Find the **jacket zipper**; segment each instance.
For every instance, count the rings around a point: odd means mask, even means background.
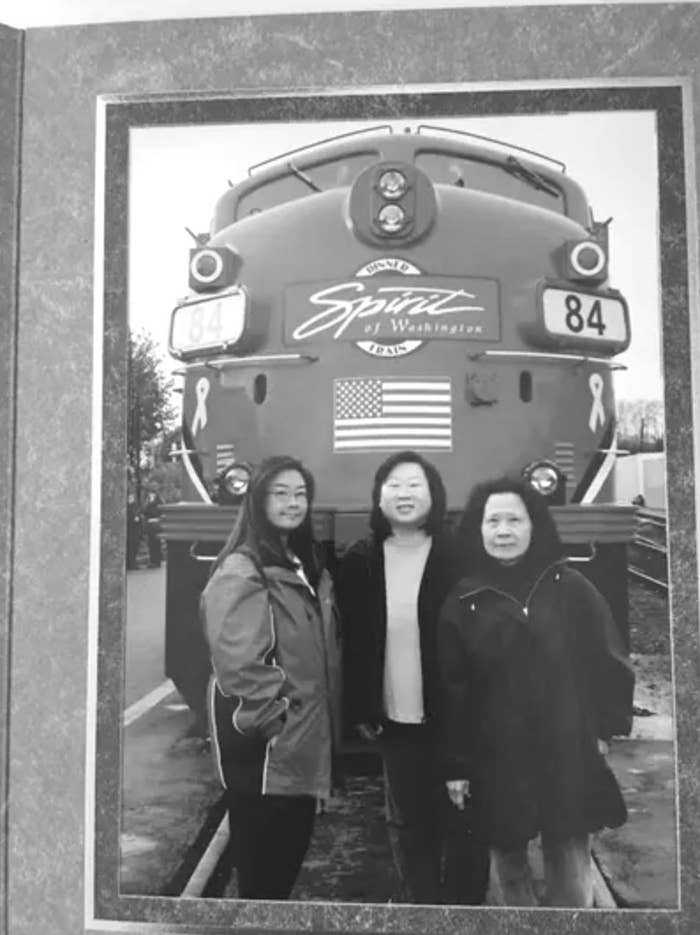
[[[320,623],[321,652],[323,657],[326,694],[331,726],[331,739],[332,737],[332,720],[330,696],[330,676],[328,670],[328,666],[321,600],[316,592],[312,590],[299,576],[295,574],[295,580],[286,583],[296,585],[301,589],[304,602],[308,602],[313,609]],[[262,770],[261,794],[265,795],[268,787],[268,772],[273,748],[279,735],[276,735],[266,742],[265,753]],[[271,619],[274,619],[271,608]]]
[[[327,713],[329,718],[331,751],[333,748],[333,729],[334,725],[333,712],[333,701],[331,695],[331,680],[329,668],[328,646],[325,629],[323,606],[323,600],[317,591],[311,591],[306,585],[304,599],[309,601],[314,611],[319,625],[321,649],[325,682],[324,689]]]
[[[329,744],[331,753],[330,758],[328,779],[329,789],[332,794],[333,780],[334,732],[333,701],[331,689],[331,680],[329,668],[329,658],[328,643],[326,636],[323,606],[323,600],[318,591],[314,595],[313,605],[317,615],[320,633],[321,648],[323,659],[323,668],[325,680],[325,705],[328,718],[329,735]],[[331,615],[334,608],[331,607]]]

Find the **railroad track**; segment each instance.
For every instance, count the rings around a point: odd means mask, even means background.
[[[222,793],[210,806],[205,820],[195,840],[186,852],[176,872],[160,893],[166,896],[220,896],[223,889],[217,891],[223,863],[230,870],[230,863],[226,863],[228,855],[228,823],[225,798]]]
[[[635,536],[629,547],[628,571],[630,576],[657,590],[666,592],[668,588],[668,571],[665,515],[662,511],[640,509],[637,514],[637,528]]]
[[[235,898],[235,885],[231,887],[231,876],[234,872],[232,855],[228,843],[228,831],[227,820],[221,799],[213,807],[196,844],[190,851],[165,895],[178,895],[188,897],[225,898]],[[626,908],[626,904],[617,893],[615,883],[593,847],[591,855],[593,879],[594,907],[607,909]],[[376,868],[382,877],[386,874],[386,882],[377,882],[378,890],[389,893],[391,888],[389,879],[392,875],[389,866],[391,859],[388,849],[384,857],[385,868]],[[309,877],[307,873],[306,887],[302,879],[301,894],[297,897],[304,901],[318,899],[318,885],[312,884],[311,891],[307,893]],[[497,886],[487,897],[487,905],[500,905],[500,895]],[[339,893],[336,900],[340,903],[357,902],[357,895]],[[383,897],[376,902],[386,902]],[[329,898],[324,895],[323,902]],[[372,859],[377,860],[376,854]]]

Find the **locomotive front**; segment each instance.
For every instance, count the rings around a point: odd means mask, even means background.
[[[620,624],[627,616],[620,564],[633,527],[633,510],[611,504],[611,470],[617,455],[612,374],[616,356],[630,345],[629,318],[625,299],[608,285],[607,226],[594,222],[584,193],[559,164],[464,134],[442,133],[429,128],[398,134],[384,132],[350,135],[288,155],[254,171],[218,201],[210,238],[190,253],[190,295],[173,311],[170,345],[184,372],[182,457],[186,502],[165,509],[164,532],[168,541],[168,673],[180,688],[183,636],[196,616],[196,600],[211,558],[229,530],[250,466],[269,454],[288,453],[301,457],[317,478],[316,532],[334,553],[365,532],[372,475],[387,453],[412,448],[430,457],[444,477],[450,511],[458,512],[474,482],[501,473],[523,473],[551,500],[564,541],[609,598]]]

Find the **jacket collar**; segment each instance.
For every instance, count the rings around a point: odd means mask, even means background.
[[[263,571],[267,580],[271,582],[279,583],[298,588],[311,598],[316,598],[323,589],[323,578],[324,574],[323,570],[315,591],[312,590],[295,570],[276,565],[263,566]]]
[[[463,577],[458,582],[455,589],[459,600],[463,600],[481,591],[487,590],[502,593],[503,589],[494,581],[484,574],[477,573]],[[545,565],[533,581],[530,591],[531,594],[546,576],[550,572],[565,566],[567,562],[566,557],[562,557]]]

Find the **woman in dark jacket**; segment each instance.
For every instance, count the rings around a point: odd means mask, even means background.
[[[458,575],[458,558],[453,540],[442,529],[446,506],[444,485],[435,467],[413,451],[404,451],[391,456],[377,470],[372,491],[371,536],[353,545],[341,561],[338,596],[343,626],[345,718],[365,740],[377,743],[384,763],[387,820],[391,845],[402,886],[402,900],[418,903],[482,903],[488,876],[488,849],[471,834],[463,815],[449,803],[439,765],[435,717],[438,694],[436,628],[440,606]]]
[[[459,528],[471,573],[456,584],[442,610],[439,632],[439,654],[445,693],[447,784],[450,797],[459,808],[470,798],[481,833],[491,844],[493,870],[506,905],[536,905],[527,856],[528,841],[541,834],[548,905],[578,907],[593,905],[589,833],[625,823],[626,809],[616,780],[605,759],[609,738],[630,732],[634,678],[605,599],[583,575],[566,565],[559,537],[545,500],[525,483],[507,478],[477,486],[468,502]]]
[[[314,489],[312,475],[295,459],[281,456],[266,459],[254,472],[232,534],[217,560],[201,600],[202,618],[210,648],[214,674],[210,696],[215,750],[228,804],[239,896],[248,899],[288,899],[310,841],[317,800],[330,796],[332,751],[340,733],[339,626],[329,574],[319,563],[312,535],[310,510]]]

